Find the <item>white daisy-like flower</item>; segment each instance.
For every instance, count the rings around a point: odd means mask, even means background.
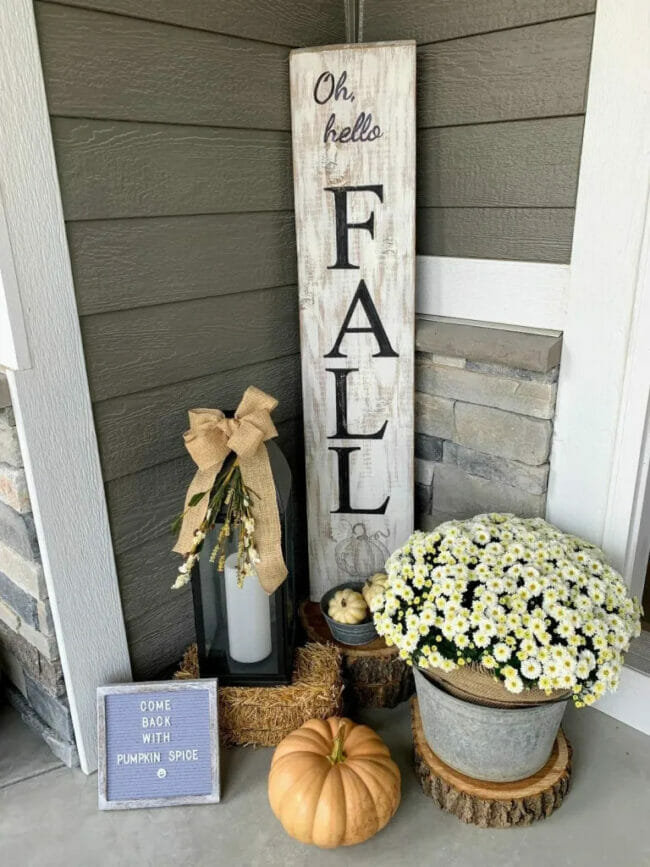
[[[538,687],[548,693],[552,692],[553,684],[552,678],[547,675],[543,674],[538,678]]]
[[[482,630],[478,630],[473,634],[472,639],[475,645],[480,648],[485,648],[489,646],[491,642],[491,636],[486,632],[480,631]]]
[[[510,692],[517,694],[522,692],[524,687],[523,681],[519,675],[515,674],[514,676],[507,678],[504,683],[507,690]]]
[[[542,673],[542,667],[537,659],[530,657],[522,662],[521,667],[521,672],[523,676],[530,680],[537,680]]]

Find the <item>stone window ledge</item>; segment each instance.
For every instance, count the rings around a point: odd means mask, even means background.
[[[417,317],[416,322],[416,351],[450,357],[457,357],[476,362],[491,363],[536,372],[546,373],[559,365],[562,346],[562,336],[558,333],[543,333],[513,329],[509,326],[487,325],[456,320]]]

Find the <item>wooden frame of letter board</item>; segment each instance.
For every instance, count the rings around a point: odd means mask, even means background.
[[[215,803],[220,802],[220,777],[218,721],[217,679],[202,679],[190,681],[165,681],[110,685],[97,688],[98,784],[98,806],[100,810],[114,810]],[[159,692],[183,692],[197,689],[207,691],[210,696],[210,716],[211,766],[212,792],[207,795],[194,795],[148,799],[107,800],[108,781],[106,759],[106,726],[105,703],[106,696],[117,694],[145,694]]]

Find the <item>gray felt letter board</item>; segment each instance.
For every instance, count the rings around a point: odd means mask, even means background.
[[[97,692],[99,772],[99,808],[106,810],[219,802],[220,797],[217,695],[217,682],[213,679],[191,681],[140,683],[100,687]]]

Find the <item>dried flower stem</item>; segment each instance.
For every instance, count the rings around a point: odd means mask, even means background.
[[[223,471],[218,475],[212,490],[205,517],[195,534],[192,546],[185,558],[172,589],[179,589],[189,582],[192,570],[201,552],[206,536],[216,525],[221,515],[225,515],[215,546],[210,555],[210,562],[217,563],[218,571],[224,571],[228,541],[237,531],[239,535],[237,550],[238,584],[242,586],[245,577],[255,572],[255,566],[259,561],[254,538],[255,521],[252,512],[253,492],[244,485],[238,458],[236,458],[227,470]],[[208,491],[198,495],[190,502],[189,507],[197,505],[203,497],[208,495]],[[185,513],[182,513],[174,523],[172,530],[181,523]]]

